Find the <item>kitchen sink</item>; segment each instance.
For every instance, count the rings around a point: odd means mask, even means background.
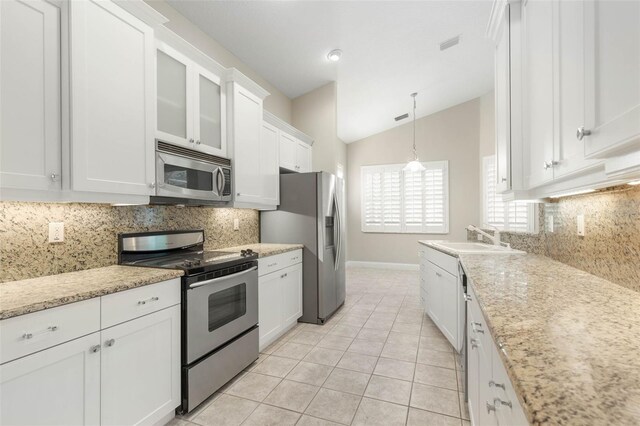
[[[462,254],[525,254],[526,252],[520,250],[516,250],[509,247],[500,246],[471,242],[459,242],[437,241],[430,241],[431,244],[442,247],[442,248]]]

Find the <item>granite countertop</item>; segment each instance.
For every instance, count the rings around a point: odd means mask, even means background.
[[[182,276],[184,271],[177,270],[113,265],[105,267],[9,282],[0,283],[0,320],[59,306],[163,281]]]
[[[443,240],[419,240],[418,243],[434,249],[442,252],[454,257],[459,257],[459,256],[458,252],[449,249],[449,248],[434,244],[434,243],[441,242],[446,242]]]
[[[501,357],[530,422],[534,424],[640,424],[640,294],[595,276],[542,256],[532,255],[462,255],[458,256],[475,292],[494,340],[502,344]]]
[[[261,258],[279,254],[304,248],[304,245],[300,244],[282,244],[260,243],[255,244],[251,244],[247,245],[224,248],[218,249],[224,251],[239,251],[242,249],[250,249],[257,253],[259,258]]]

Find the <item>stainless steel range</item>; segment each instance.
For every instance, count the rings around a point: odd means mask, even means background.
[[[257,254],[245,249],[240,252],[204,251],[204,230],[191,231],[175,231],[119,234],[119,264],[161,268],[182,269],[185,273],[182,279],[182,412],[190,412],[223,385],[258,358],[258,287]]]

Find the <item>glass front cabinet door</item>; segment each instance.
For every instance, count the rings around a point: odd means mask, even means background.
[[[157,127],[156,138],[162,141],[215,155],[226,156],[225,123],[225,106],[224,87],[219,76],[199,65],[183,54],[162,42],[158,41],[156,53],[157,69]]]

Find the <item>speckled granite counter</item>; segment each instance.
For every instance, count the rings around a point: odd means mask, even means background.
[[[163,281],[182,276],[184,272],[177,270],[124,266],[115,265],[105,267],[17,281],[8,282],[0,284],[0,320],[5,319],[62,305],[105,295]]]
[[[628,425],[640,425],[640,294],[559,262],[537,255],[498,255],[462,254],[458,255],[466,274],[470,279],[494,340],[502,344],[504,349],[500,353],[527,416],[533,424]]]
[[[257,253],[258,253],[259,258],[266,257],[279,254],[304,248],[304,245],[300,244],[279,244],[261,243],[256,244],[252,244],[240,246],[224,248],[219,249],[222,251],[239,251],[242,249],[250,249]]]

